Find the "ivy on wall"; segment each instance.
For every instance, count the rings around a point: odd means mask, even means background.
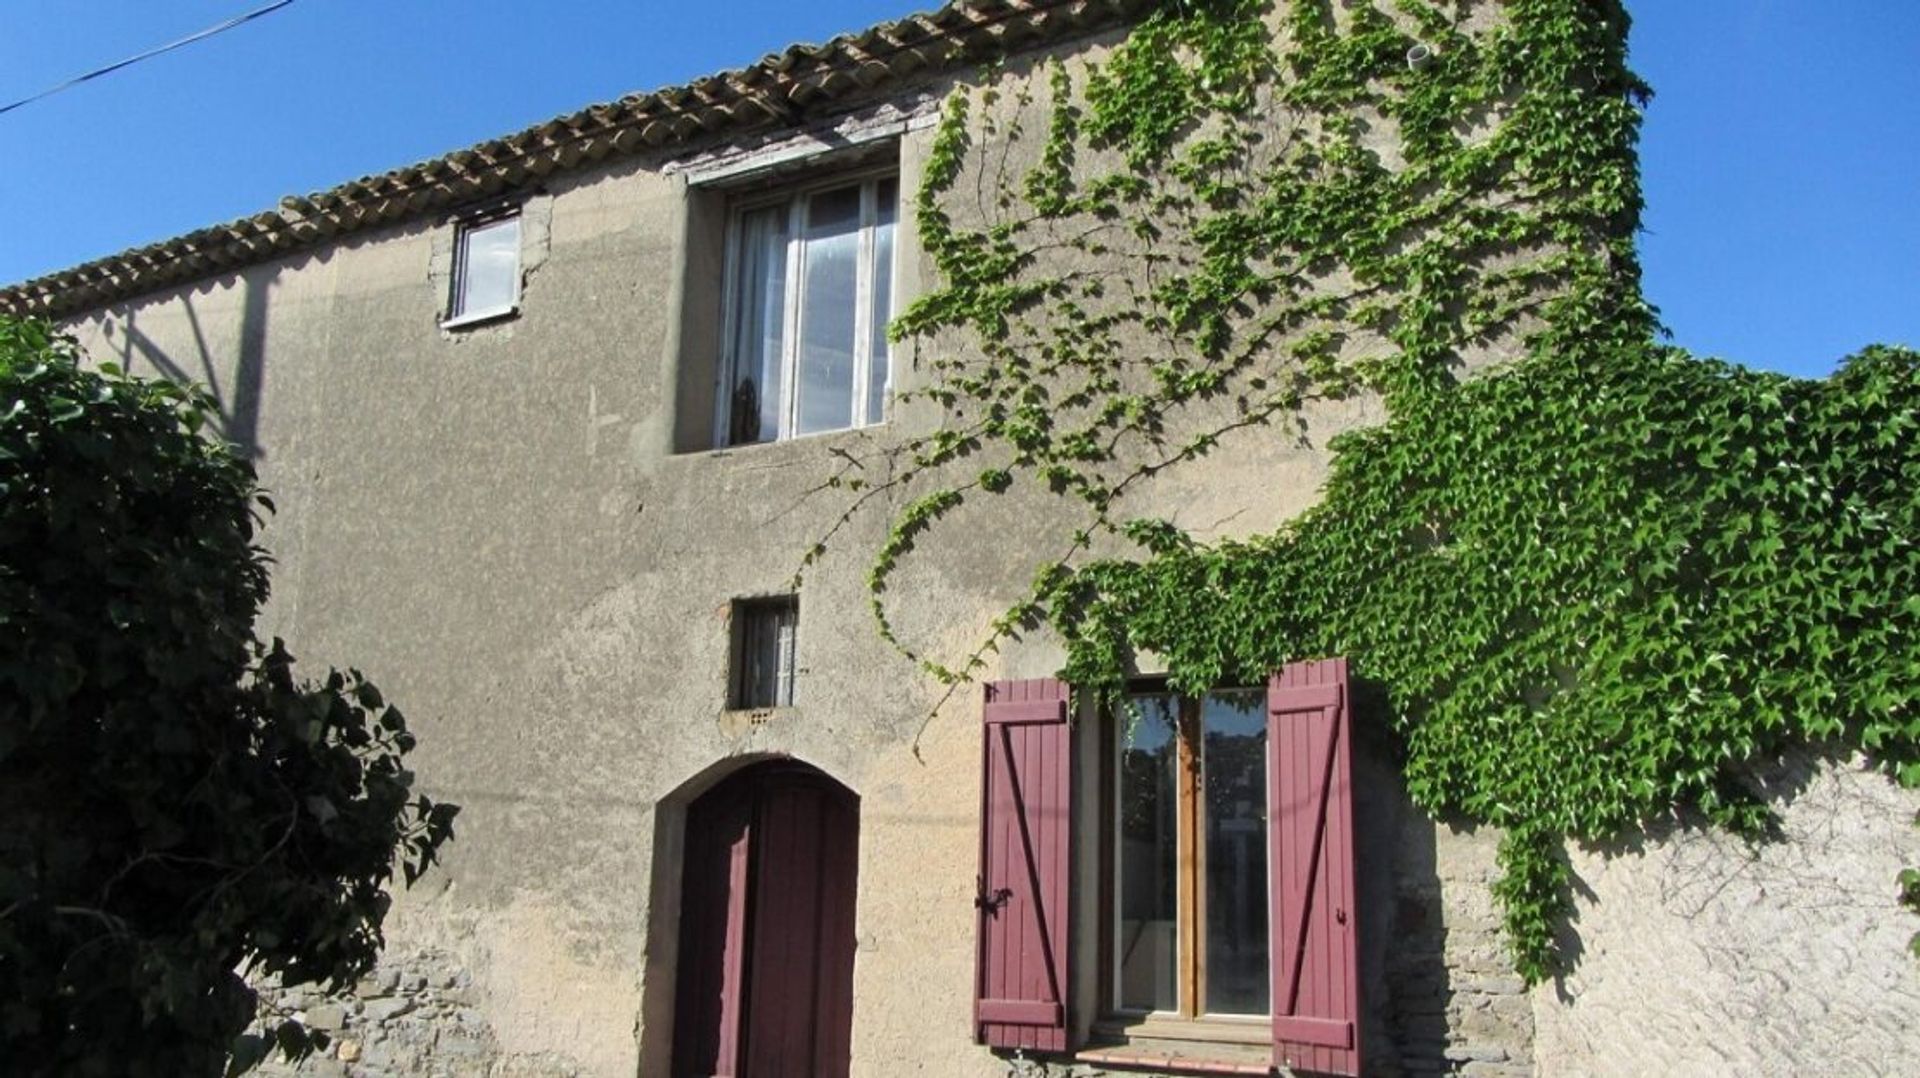
[[[920,238],[942,281],[892,325],[932,372],[920,395],[947,421],[899,450],[883,483],[852,459],[833,483],[856,493],[843,521],[885,495],[909,495],[869,576],[881,632],[911,655],[888,616],[887,585],[918,539],[973,500],[1026,486],[1050,490],[1082,514],[981,648],[952,665],[915,655],[941,680],[964,680],[1006,636],[1045,622],[1069,643],[1068,678],[1086,690],[1119,692],[1138,650],[1159,654],[1178,689],[1254,681],[1285,660],[1340,653],[1382,690],[1416,803],[1504,828],[1499,898],[1518,968],[1533,981],[1556,968],[1555,933],[1571,909],[1565,842],[1613,838],[1685,809],[1758,839],[1772,818],[1743,775],[1797,743],[1866,750],[1909,786],[1920,786],[1920,550],[1920,355],[1870,347],[1822,382],[1754,372],[1659,345],[1633,248],[1641,204],[1634,147],[1645,89],[1624,64],[1628,19],[1618,0],[1506,0],[1491,21],[1477,5],[1405,0],[1185,0],[1151,13],[1101,63],[1047,68],[1044,93],[992,78],[950,99],[915,202]],[[1365,393],[1385,401],[1388,422],[1334,439],[1332,472],[1320,504],[1269,536],[1211,544],[1127,510],[1134,489],[1207,454],[1243,428],[1296,431],[1313,403]],[[1468,377],[1496,341],[1523,342],[1519,359]]]

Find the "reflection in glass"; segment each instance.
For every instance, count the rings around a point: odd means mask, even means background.
[[[511,310],[516,302],[519,267],[519,220],[517,216],[468,227],[463,234],[464,248],[461,254],[460,292],[455,316],[488,314]]]
[[[788,235],[788,209],[784,205],[747,212],[741,216],[737,312],[732,348],[735,359],[735,381],[729,406],[731,444],[772,441],[780,437],[781,375],[785,326],[784,310]]]
[[[1266,712],[1264,695],[1259,689],[1212,693],[1201,702],[1202,772],[1201,809],[1203,813],[1206,964],[1204,1012],[1216,1014],[1268,1014],[1270,991],[1266,801]]]
[[[800,345],[796,390],[798,395],[796,434],[843,429],[852,425],[853,384],[860,236],[860,188],[856,186],[823,192],[809,199],[804,255]]]
[[[1175,1010],[1178,1006],[1177,856],[1176,713],[1174,700],[1163,696],[1134,698],[1137,714],[1120,719],[1126,725],[1120,738],[1117,784],[1118,824],[1118,905],[1116,956],[1118,1006],[1128,1010]]]
[[[871,343],[866,422],[872,424],[882,422],[889,372],[889,359],[886,329],[891,316],[891,278],[893,237],[897,198],[897,180],[889,179],[877,184],[872,291]]]

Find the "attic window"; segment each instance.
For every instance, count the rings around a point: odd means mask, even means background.
[[[509,316],[517,312],[520,271],[521,235],[519,211],[516,207],[467,218],[457,225],[453,277],[447,317],[443,325],[453,327]]]
[[[728,705],[735,710],[791,706],[793,702],[796,670],[797,597],[791,595],[749,600],[736,600],[732,609],[733,641]]]

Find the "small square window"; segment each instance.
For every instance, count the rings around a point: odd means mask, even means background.
[[[781,707],[793,704],[796,668],[797,598],[792,595],[772,598],[735,601],[732,613],[733,632],[729,706],[734,709]]]
[[[452,325],[503,316],[517,311],[520,268],[520,218],[516,210],[467,220],[458,226],[451,294],[446,323]]]
[[[892,312],[891,288],[898,177],[878,176],[864,179],[840,179],[739,202],[731,215],[728,233],[717,442],[723,445],[751,444],[878,424],[883,420],[889,379],[886,327]]]

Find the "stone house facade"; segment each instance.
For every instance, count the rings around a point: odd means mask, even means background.
[[[1894,1073],[1920,1059],[1904,933],[1888,880],[1914,856],[1900,793],[1846,761],[1807,759],[1788,769],[1787,841],[1759,854],[1683,826],[1634,850],[1579,852],[1581,961],[1564,980],[1529,990],[1508,964],[1489,890],[1497,835],[1429,820],[1406,800],[1385,737],[1328,700],[1350,816],[1322,861],[1352,888],[1308,935],[1337,986],[1303,1021],[1346,1023],[1342,1032],[1275,1032],[1268,850],[1276,783],[1263,687],[1193,702],[1156,695],[1143,669],[1147,717],[1129,727],[1076,706],[1053,678],[1062,651],[1042,637],[1003,647],[985,681],[953,702],[873,631],[862,558],[884,540],[884,513],[857,517],[795,595],[788,583],[806,546],[833,525],[842,504],[815,491],[834,452],[863,452],[939,417],[899,398],[930,375],[879,330],[932,280],[910,211],[941,100],[957,85],[1033,85],[1044,62],[1083,63],[1109,50],[1144,6],[1127,0],[966,0],[688,85],[622,99],[448,156],[283,203],[279,209],[1,290],[0,309],[61,320],[96,358],[207,383],[280,507],[265,535],[277,564],[267,626],[306,660],[367,669],[416,724],[421,783],[465,810],[443,869],[397,900],[384,969],[347,999],[292,992],[279,1000],[335,1039],[302,1073],[467,1075],[1269,1073],[1271,1068],[1387,1074]],[[1205,539],[1261,534],[1315,501],[1330,435],[1384,418],[1378,401],[1314,405],[1297,441],[1253,430],[1142,500]],[[931,539],[896,611],[900,634],[939,650],[979,640],[1055,522],[1038,500],[961,538]],[[1172,764],[1200,751],[1194,728],[1251,790],[1204,840]],[[1278,672],[1274,692],[1340,682],[1330,667]],[[1008,724],[1038,724],[1031,759],[993,739]],[[1493,366],[1519,352],[1519,329],[1466,362]],[[1459,4],[1464,21],[1497,24],[1499,3]],[[1006,851],[1040,831],[1061,843],[1043,855]]]

